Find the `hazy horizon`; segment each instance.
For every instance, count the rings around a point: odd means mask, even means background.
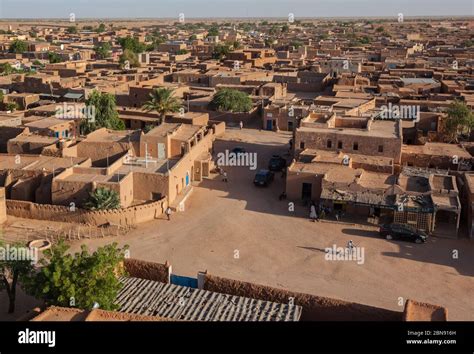
[[[132,0],[77,0],[71,1],[61,0],[0,0],[0,17],[4,19],[69,19],[69,14],[74,13],[77,20],[106,18],[115,19],[168,19],[177,18],[181,12],[188,18],[202,19],[213,18],[285,18],[292,12],[296,18],[353,18],[376,17],[397,17],[400,12],[406,17],[448,17],[453,16],[460,17],[474,16],[474,0],[400,0],[396,1],[386,0]]]

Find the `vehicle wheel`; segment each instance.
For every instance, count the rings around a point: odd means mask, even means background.
[[[415,241],[415,243],[420,244],[423,242],[420,238],[417,238]]]
[[[389,234],[387,234],[385,238],[388,240],[392,240],[394,238]]]

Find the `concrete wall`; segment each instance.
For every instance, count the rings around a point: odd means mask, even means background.
[[[165,199],[128,208],[105,211],[90,211],[77,208],[73,212],[69,207],[54,205],[35,204],[30,202],[9,200],[6,201],[7,210],[7,214],[13,216],[29,219],[36,219],[75,223],[94,225],[103,225],[108,223],[122,225],[122,226],[133,225],[153,220],[162,215],[167,206],[167,201]]]

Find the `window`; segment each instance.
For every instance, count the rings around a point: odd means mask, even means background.
[[[359,143],[355,142],[353,144],[353,150],[358,150],[358,144]]]
[[[338,141],[338,149],[342,149],[343,148],[343,144],[342,141]]]
[[[378,151],[379,153],[383,153],[384,150],[383,145],[379,145],[378,147]]]
[[[332,141],[331,140],[327,140],[327,148],[331,148],[332,146]]]
[[[302,142],[300,142],[300,149],[304,149],[305,148],[305,144],[302,140]]]

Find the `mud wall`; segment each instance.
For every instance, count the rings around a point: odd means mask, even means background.
[[[167,200],[163,199],[159,201],[121,209],[102,211],[90,211],[78,208],[72,209],[68,207],[56,205],[38,204],[24,201],[6,200],[7,215],[30,219],[35,219],[75,223],[91,225],[102,225],[109,223],[125,226],[132,225],[152,220],[162,215],[167,206]]]
[[[376,307],[334,299],[307,294],[288,291],[261,285],[218,277],[206,274],[204,281],[204,289],[211,291],[263,300],[281,303],[289,303],[292,297],[295,305],[299,305],[303,307],[301,321],[401,321],[403,316],[402,312],[398,312]]]
[[[124,259],[124,268],[128,275],[128,276],[138,278],[161,282],[164,283],[170,283],[171,266],[167,262],[164,264],[157,263],[144,261],[135,259]]]

